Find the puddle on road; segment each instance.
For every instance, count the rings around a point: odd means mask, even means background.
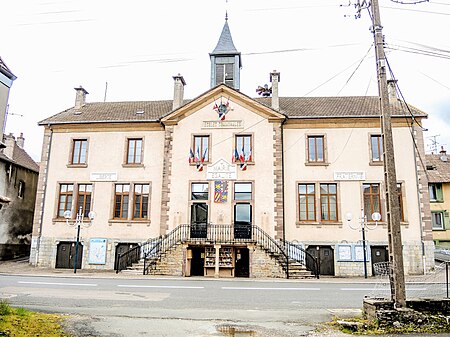
[[[217,330],[227,336],[234,337],[251,337],[256,336],[256,331],[255,331],[243,326],[231,325],[222,325],[217,327]]]

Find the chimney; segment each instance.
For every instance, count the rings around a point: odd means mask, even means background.
[[[271,103],[272,101],[272,105],[271,107],[275,110],[279,110],[279,101],[278,84],[280,80],[280,73],[275,70],[274,71],[270,73],[270,80],[272,83],[272,98]]]
[[[387,80],[388,92],[388,96],[390,104],[391,103],[396,103],[398,100],[396,89],[396,86],[397,80],[395,80],[389,79],[391,80]]]
[[[181,106],[183,105],[184,87],[186,83],[183,77],[179,73],[177,76],[173,76],[174,82],[174,91],[173,106],[173,110],[175,110]]]
[[[441,149],[439,153],[440,153],[440,157],[441,161],[446,162],[448,161],[448,158],[446,154],[446,151],[442,145],[441,148]]]
[[[74,109],[79,109],[85,105],[86,101],[86,95],[89,94],[80,84],[80,87],[76,88],[74,88],[76,91],[76,96]]]
[[[4,141],[6,148],[3,149],[3,154],[7,156],[8,158],[13,159],[14,155],[15,141],[16,143],[14,135],[11,133],[8,135],[4,135]]]
[[[20,135],[18,138],[17,136],[16,143],[20,148],[24,149],[24,142],[25,140],[23,136],[23,133],[20,133]]]

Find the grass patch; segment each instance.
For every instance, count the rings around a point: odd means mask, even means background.
[[[446,322],[446,317],[441,315],[440,317],[435,317],[433,323],[428,322],[428,324],[401,324],[393,326],[381,326],[378,321],[370,321],[361,316],[343,319],[341,319],[334,317],[332,322],[329,322],[327,325],[346,334],[359,335],[374,335],[397,334],[420,333],[429,334],[442,333],[446,333],[450,332],[450,324]]]
[[[15,337],[65,337],[69,337],[71,336],[64,332],[60,324],[62,318],[58,315],[33,312],[20,308],[13,308],[5,301],[0,301],[0,336]]]

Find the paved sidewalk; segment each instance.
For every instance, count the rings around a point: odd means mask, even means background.
[[[6,261],[0,261],[0,275],[20,275],[41,276],[64,277],[87,278],[111,278],[134,279],[175,279],[204,280],[206,277],[189,277],[189,278],[173,276],[142,275],[134,273],[122,272],[117,274],[112,270],[107,270],[77,269],[76,275],[73,269],[62,269],[35,267],[29,264],[27,257],[21,259]],[[369,277],[366,279],[363,277],[343,277],[321,276],[319,280],[314,278],[304,279],[288,279],[274,278],[254,279],[238,278],[239,282],[247,280],[251,281],[272,282],[308,282],[323,281],[335,283],[379,283],[380,279],[376,277]],[[406,281],[412,283],[429,282],[431,275],[417,275],[413,276],[406,276]],[[221,278],[220,280],[235,280],[237,278]]]

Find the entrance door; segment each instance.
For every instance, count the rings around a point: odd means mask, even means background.
[[[123,254],[127,252],[133,248],[138,246],[138,243],[118,243],[116,247],[115,260],[115,269],[116,269],[118,261],[119,254],[123,255]],[[134,263],[138,262],[140,257],[138,256],[139,254],[133,257],[135,258],[130,262]]]
[[[307,252],[313,256],[317,260],[319,269],[319,275],[334,275],[334,252],[331,246],[311,246],[307,248]],[[308,269],[313,270],[314,268],[313,262],[307,259],[307,265]]]
[[[234,206],[234,233],[235,239],[251,239],[252,235],[251,227],[252,223],[251,221],[252,217],[252,208],[251,204],[247,203],[239,203]]]
[[[236,248],[235,257],[235,277],[249,277],[249,252],[248,248]]]
[[[204,276],[204,266],[205,248],[203,247],[191,247],[192,252],[191,269],[191,276]]]
[[[388,262],[389,260],[389,256],[387,246],[371,246],[371,251],[372,271],[372,275],[376,275],[374,267],[374,264],[380,262]]]
[[[69,269],[74,268],[76,246],[76,242],[60,242],[57,247],[56,263],[55,268],[60,268]],[[83,245],[79,242],[76,268],[81,270],[81,266],[83,251]]]
[[[207,231],[208,209],[208,205],[205,203],[195,203],[191,205],[191,238],[207,238]]]

